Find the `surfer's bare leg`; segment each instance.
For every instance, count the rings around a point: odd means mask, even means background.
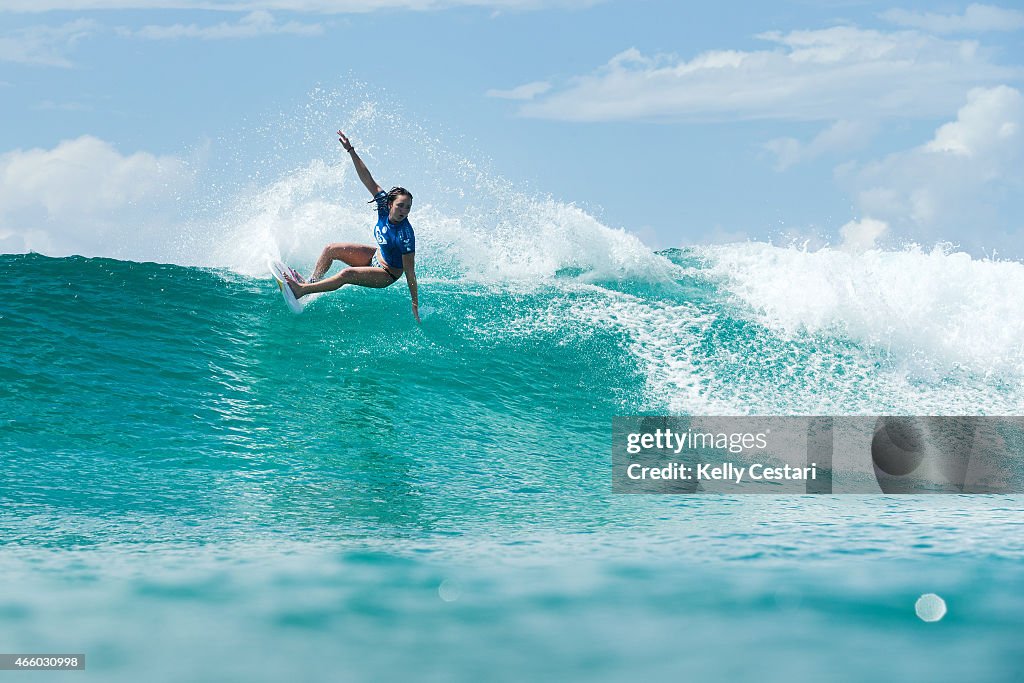
[[[390,285],[395,281],[382,268],[366,266],[367,267],[348,267],[332,277],[312,283],[304,284],[297,283],[289,279],[288,284],[297,299],[305,295],[315,293],[333,291],[345,285],[355,285],[374,288],[383,288]]]
[[[316,263],[310,279],[318,279],[328,272],[334,260],[340,260],[350,266],[369,266],[373,255],[378,247],[351,243],[333,243],[326,246]]]

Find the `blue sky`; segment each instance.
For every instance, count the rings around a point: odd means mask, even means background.
[[[245,179],[280,146],[327,158],[337,152],[331,133],[345,122],[323,121],[323,140],[303,146],[310,125],[277,125],[324,102],[314,89],[342,98],[364,82],[380,107],[523,188],[583,207],[609,226],[631,230],[653,248],[738,240],[803,240],[855,248],[950,241],[977,255],[1024,256],[1024,11],[1007,4],[827,1],[690,3],[636,0],[278,0],[235,2],[176,0],[4,0],[0,5],[0,251],[74,252],[74,231],[98,230],[149,203],[167,208],[179,200],[205,149],[230,142],[232,153],[214,152],[219,175]],[[403,140],[379,140],[383,127],[349,130],[357,146],[385,148],[397,159],[405,148]],[[383,180],[418,187],[412,162],[407,176]],[[338,192],[338,202],[363,198],[349,187]]]

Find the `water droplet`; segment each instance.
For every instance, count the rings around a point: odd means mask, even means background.
[[[457,601],[461,594],[461,590],[457,584],[450,580],[443,580],[438,589],[439,597],[446,602],[452,602]]]
[[[920,596],[915,604],[915,611],[918,617],[926,622],[935,622],[940,620],[947,614],[947,609],[945,601],[939,596],[933,593],[928,593]]]

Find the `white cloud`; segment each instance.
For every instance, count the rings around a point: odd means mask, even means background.
[[[82,19],[57,26],[33,26],[11,32],[0,37],[0,61],[49,66],[68,67],[73,66],[66,56],[66,53],[74,48],[80,41],[97,33],[101,28],[95,21]]]
[[[0,12],[41,12],[57,10],[75,11],[115,9],[193,9],[236,12],[269,11],[288,11],[333,14],[368,12],[385,9],[436,10],[458,7],[479,7],[500,10],[529,10],[550,7],[589,7],[607,0],[217,0],[5,0],[0,6]]]
[[[873,127],[859,122],[840,120],[823,130],[808,143],[803,143],[794,138],[778,138],[765,143],[765,148],[777,156],[776,170],[782,171],[796,164],[812,160],[826,154],[853,150],[863,145],[873,133]]]
[[[1024,77],[1024,67],[994,64],[976,42],[948,40],[911,31],[884,32],[841,26],[822,30],[766,33],[757,36],[774,44],[772,49],[756,51],[711,51],[687,60],[668,55],[646,56],[635,49],[625,50],[591,74],[572,79],[565,88],[522,106],[519,112],[528,117],[581,121],[651,120],[656,121],[711,121],[752,119],[819,120],[870,120],[886,117],[935,117],[952,111],[971,87]]]
[[[1024,98],[1018,90],[1005,86],[971,90],[955,120],[938,128],[932,140],[920,146],[863,166],[848,164],[837,170],[839,181],[853,194],[861,213],[887,222],[903,236],[924,240],[937,240],[961,234],[964,246],[1021,250],[1024,208]]]
[[[202,27],[195,24],[186,25],[178,24],[165,26],[155,25],[148,25],[136,31],[122,29],[120,33],[144,39],[157,40],[188,38],[196,38],[208,40],[254,38],[266,35],[288,34],[309,36],[323,34],[323,27],[319,24],[304,24],[297,22],[278,23],[270,13],[260,10],[248,14],[235,23],[221,23],[211,26]]]
[[[0,36],[0,62],[7,62],[68,68],[74,66],[67,55],[84,39],[98,34],[106,30],[94,20],[80,19],[58,26],[37,25],[17,30]],[[270,13],[262,10],[250,12],[235,23],[222,23],[207,27],[201,27],[196,25],[146,26],[136,31],[124,28],[116,29],[120,35],[151,39],[198,38],[204,39],[251,38],[273,34],[318,35],[324,33],[321,24],[305,24],[297,22],[278,23]]]
[[[889,228],[888,224],[882,221],[871,218],[863,218],[865,219],[850,221],[839,230],[843,239],[840,249],[853,252],[862,252],[876,247],[877,240],[888,232]]]
[[[93,106],[78,102],[58,102],[51,100],[44,100],[31,107],[35,110],[40,111],[61,111],[74,112],[93,111]]]
[[[486,92],[485,96],[490,97],[517,100],[530,100],[541,94],[548,91],[551,87],[551,83],[544,81],[537,81],[525,84],[507,90],[491,89]]]
[[[890,10],[880,15],[884,19],[898,25],[917,28],[933,33],[943,34],[958,33],[974,33],[992,31],[1012,31],[1024,28],[1024,11],[1005,9],[996,6],[979,4],[970,4],[962,15],[947,15],[934,13],[914,12],[898,9]]]
[[[111,243],[127,249],[130,244],[146,240],[146,226],[153,226],[160,216],[172,211],[178,194],[191,186],[192,175],[186,162],[174,156],[157,156],[145,151],[123,156],[109,143],[91,136],[61,142],[53,149],[16,150],[0,155],[0,243],[5,251],[40,251],[53,255],[110,253]]]
[[[996,88],[974,90],[969,95],[967,104],[959,110],[957,120],[943,125],[937,130],[934,139],[925,145],[925,150],[931,152],[946,152],[969,158],[983,157],[989,160],[995,160],[1007,154],[1012,156],[1019,154],[1023,139],[1021,125],[1024,121],[1024,100],[1019,91],[1005,86]]]
[[[428,11],[464,7],[490,8],[496,10],[532,10],[550,7],[580,8],[602,3],[608,0],[4,0],[0,5],[0,16],[6,13],[37,13],[51,11],[80,11],[122,9],[153,10],[199,10],[246,14],[239,22],[204,26],[195,24],[149,25],[137,30],[122,27],[115,30],[118,34],[152,40],[188,38],[215,39],[248,38],[277,34],[320,35],[325,31],[321,24],[306,24],[294,21],[279,23],[271,16],[270,11],[305,12],[323,14],[362,13],[388,9],[397,10]],[[0,35],[0,61],[63,67],[74,66],[66,55],[80,40],[104,30],[96,21],[80,19],[60,26],[34,26]]]

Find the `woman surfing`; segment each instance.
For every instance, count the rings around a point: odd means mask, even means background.
[[[290,268],[285,274],[287,283],[296,299],[309,294],[336,290],[345,285],[356,285],[375,288],[388,287],[405,274],[411,298],[413,316],[420,322],[418,307],[418,288],[415,272],[415,236],[408,217],[412,207],[413,195],[403,187],[395,187],[385,192],[376,182],[348,139],[342,131],[338,131],[339,141],[351,157],[359,178],[377,203],[378,220],[374,228],[375,246],[352,243],[333,243],[326,246],[317,261],[308,282]],[[321,280],[336,259],[349,266],[333,276]]]

